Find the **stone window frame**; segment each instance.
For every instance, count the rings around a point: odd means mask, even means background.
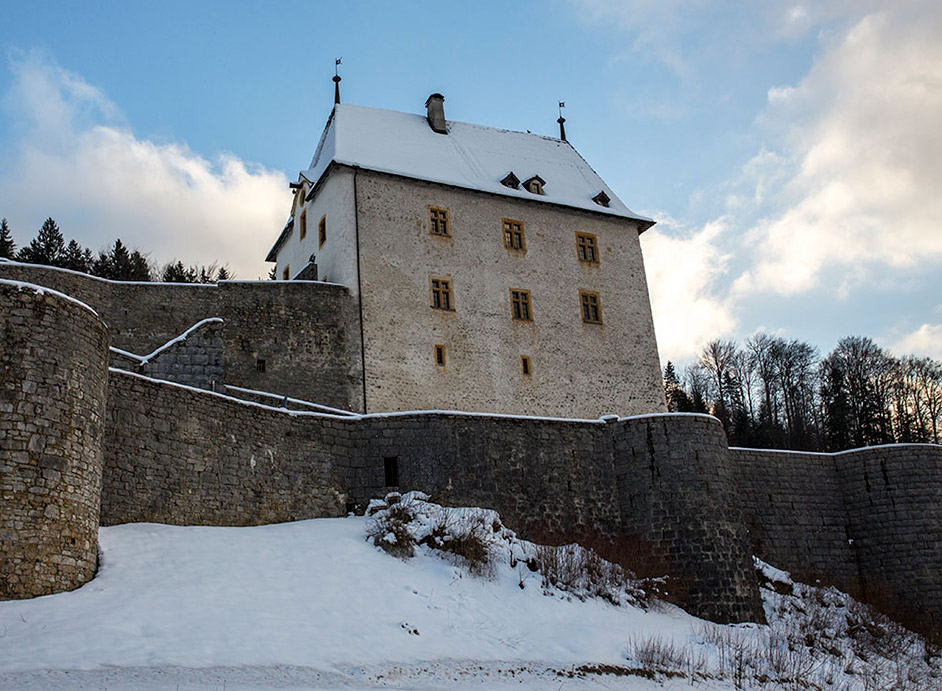
[[[598,247],[597,236],[590,233],[576,232],[577,255],[580,262],[592,264],[599,264],[600,262]]]
[[[522,376],[528,377],[532,377],[532,365],[531,358],[526,355],[521,355],[520,360],[521,368],[521,372]]]
[[[533,314],[531,292],[528,290],[510,288],[511,314],[513,319],[519,321],[533,321]]]
[[[434,344],[433,349],[433,357],[437,368],[445,368],[447,361],[447,350],[445,344]]]
[[[286,264],[282,272],[282,280],[285,281],[290,280],[290,264]]]
[[[298,189],[298,192],[296,202],[296,207],[299,212],[304,208],[306,194],[305,193],[303,185]]]
[[[318,225],[318,249],[326,242],[327,236],[327,227],[326,214],[320,218]]]
[[[430,276],[429,280],[430,296],[430,308],[446,311],[455,311],[453,284],[452,279],[434,276]]]
[[[299,219],[299,241],[304,241],[306,237],[307,233],[307,223],[306,210],[301,212]]]
[[[601,301],[599,292],[579,290],[580,302],[580,309],[583,323],[592,324],[603,324]]]
[[[506,249],[522,253],[526,253],[526,244],[524,222],[519,220],[507,218],[502,218],[501,222],[503,242]]]
[[[448,209],[443,207],[430,205],[427,207],[429,216],[429,234],[439,237],[451,237],[450,229],[451,225]]]

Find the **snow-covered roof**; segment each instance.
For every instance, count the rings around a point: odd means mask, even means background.
[[[447,135],[438,134],[431,129],[425,116],[354,105],[336,105],[308,170],[301,173],[307,180],[317,183],[332,162],[505,196],[544,202],[640,221],[642,230],[653,224],[652,220],[631,211],[601,179],[582,157],[568,142],[555,138],[453,121],[447,121]],[[512,189],[500,183],[512,170],[521,181],[536,175],[545,181],[544,194],[538,196],[523,189]],[[602,190],[611,200],[608,207],[601,206],[592,200]]]

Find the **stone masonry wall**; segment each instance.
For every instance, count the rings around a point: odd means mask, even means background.
[[[96,571],[102,462],[101,443],[106,395],[108,332],[103,322],[88,308],[51,291],[21,287],[0,281],[0,429],[0,599],[23,598],[70,590],[88,581]]]
[[[637,568],[669,573],[684,588],[678,595],[693,612],[722,622],[762,618],[742,524],[733,503],[722,431],[717,422],[704,416],[670,415],[644,420],[578,421],[441,413],[418,413],[347,418],[304,413],[251,404],[119,372],[111,372],[102,503],[102,524],[138,521],[220,525],[247,525],[343,514],[348,507],[393,490],[419,489],[445,504],[483,506],[499,511],[508,525],[527,537],[559,543],[580,538]]]
[[[791,571],[794,577],[805,582],[821,579],[854,594],[859,594],[858,568],[848,544],[849,534],[843,487],[838,476],[834,456],[830,454],[733,448],[730,452],[734,463],[739,501],[751,536],[753,553],[775,566]]]
[[[852,552],[860,570],[861,591],[864,598],[894,613],[918,628],[942,631],[942,490],[942,445],[894,445],[852,451],[835,456],[837,471],[843,489]]]
[[[331,421],[317,428],[279,410],[239,403],[225,397],[114,370],[109,379],[109,405],[103,446],[105,461],[102,496],[102,525],[130,522],[157,522],[181,525],[254,525],[344,514],[346,506],[344,468],[339,467],[345,456],[329,453],[342,435]]]
[[[939,631],[942,611],[942,446],[910,444],[864,448],[836,454],[813,454],[769,450],[731,449],[738,494],[750,530],[754,554],[804,580],[834,584],[872,603],[918,629]]]
[[[115,282],[56,268],[0,261],[0,277],[43,285],[77,298],[94,308],[110,328],[114,347],[139,355],[147,355],[205,318],[218,317],[224,320],[218,331],[219,350],[188,353],[176,346],[143,368],[123,360],[127,369],[198,386],[209,386],[223,366],[222,383],[275,392],[346,410],[362,411],[363,400],[357,303],[344,286],[311,282],[258,281],[254,282],[228,281],[210,285]],[[197,371],[197,362],[205,360],[205,370]],[[203,347],[211,349],[217,346],[203,342]]]

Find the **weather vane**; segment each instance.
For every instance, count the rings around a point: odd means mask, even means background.
[[[335,91],[334,100],[335,104],[340,104],[340,91],[339,84],[342,78],[339,75],[339,67],[342,63],[342,57],[335,60],[335,75],[332,79],[335,85]]]
[[[566,136],[564,125],[565,119],[562,115],[562,109],[565,108],[565,101],[558,101],[559,117],[557,121],[559,123],[560,131],[560,139],[563,141],[567,141]]]

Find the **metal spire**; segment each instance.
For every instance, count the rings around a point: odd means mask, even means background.
[[[558,102],[559,108],[559,117],[557,121],[559,123],[560,133],[560,139],[563,141],[567,141],[564,124],[566,119],[562,115],[562,110],[565,106],[565,102],[561,101]]]
[[[342,78],[339,76],[339,72],[338,68],[341,63],[342,65],[342,58],[337,58],[335,61],[335,75],[332,79],[335,85],[334,100],[334,104],[340,104],[340,89],[339,85]]]

